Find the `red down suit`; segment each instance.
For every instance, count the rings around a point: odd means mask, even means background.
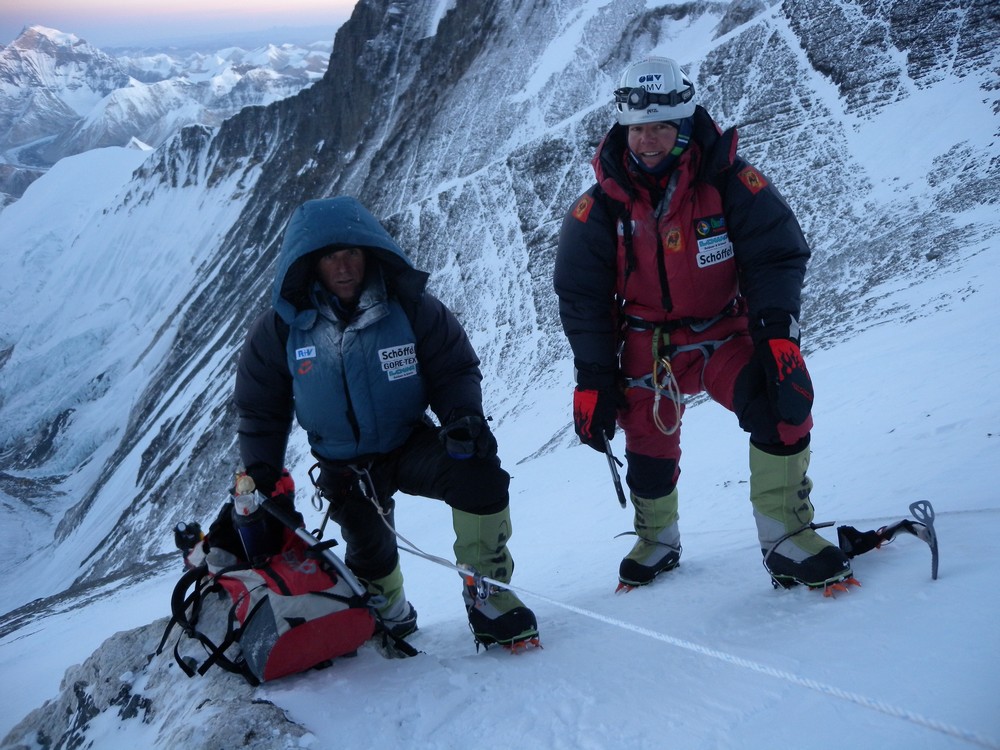
[[[783,311],[798,319],[809,248],[793,212],[767,177],[736,154],[737,136],[735,128],[723,133],[700,105],[696,110],[691,141],[675,168],[661,179],[640,172],[627,152],[627,128],[615,124],[603,139],[592,162],[597,182],[579,198],[563,220],[553,278],[562,325],[572,348],[578,379],[615,378],[626,396],[617,418],[625,433],[631,491],[651,498],[670,492],[679,472],[682,396],[704,392],[738,416],[751,400],[767,398],[762,388],[737,384],[754,353],[750,330],[763,311]],[[770,426],[741,424],[759,443],[793,445],[808,435],[812,421],[794,427],[775,418]],[[669,476],[663,479],[664,459],[670,462]],[[661,385],[659,396],[652,386],[654,377]]]

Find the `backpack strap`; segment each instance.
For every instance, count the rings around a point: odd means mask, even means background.
[[[219,644],[214,643],[197,631],[193,634],[206,648],[211,655],[197,668],[196,673],[202,676],[215,664],[226,671],[243,676],[250,685],[257,687],[261,682],[249,669],[241,656],[235,661],[225,656],[225,652],[234,644],[238,644],[245,629],[267,601],[262,598],[247,615],[241,627],[237,627],[236,611],[239,603],[233,603],[229,611],[225,636]],[[187,676],[193,676],[194,670]],[[175,645],[175,659],[177,657]]]
[[[593,194],[594,202],[600,202],[610,214],[622,224],[623,240],[625,251],[625,273],[626,279],[635,268],[635,258],[632,229],[631,216],[626,204],[609,196],[599,183],[594,185]]]
[[[180,669],[189,677],[204,675],[211,666],[216,665],[225,670],[242,676],[252,685],[257,686],[260,682],[239,659],[235,661],[225,656],[225,652],[233,645],[238,643],[242,630],[236,626],[236,604],[230,607],[226,632],[221,642],[217,644],[197,629],[197,624],[202,602],[209,593],[225,591],[216,578],[230,570],[246,567],[236,566],[222,570],[213,576],[209,576],[207,565],[202,565],[185,572],[175,585],[171,598],[171,618],[166,627],[156,650],[150,658],[161,653],[174,626],[179,626],[183,632],[175,642],[173,650],[174,658]],[[199,665],[181,657],[179,649],[181,638],[185,637],[199,641],[209,654],[209,658]],[[246,622],[250,620],[262,604],[263,600],[247,615]],[[190,608],[191,616],[187,614]]]
[[[201,581],[207,573],[207,565],[202,565],[186,571],[175,585],[171,598],[171,618],[166,626],[157,649],[151,657],[161,653],[174,626],[179,625],[186,632],[193,630],[193,626],[188,620],[186,612],[189,606],[193,604],[198,607],[202,598],[199,592],[201,585]],[[188,595],[188,589],[195,585],[195,591]],[[198,614],[194,614],[195,620]]]
[[[598,183],[594,188],[593,195],[596,201],[601,201],[610,214],[615,217],[622,228],[622,243],[624,248],[625,260],[624,276],[626,281],[636,265],[631,214],[626,204],[609,196]],[[666,271],[661,237],[657,232],[657,246],[658,250],[656,254],[658,278],[661,290],[661,303],[664,309],[669,311],[673,308]],[[617,238],[613,239],[617,245]]]

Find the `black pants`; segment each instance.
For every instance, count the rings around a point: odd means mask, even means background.
[[[386,523],[393,525],[394,493],[398,491],[443,501],[453,508],[474,514],[486,515],[500,512],[509,505],[509,475],[501,466],[499,459],[454,459],[449,456],[438,438],[439,428],[421,424],[401,447],[387,454],[377,456],[357,468],[366,467],[373,483],[378,502],[385,513],[384,521],[375,505],[361,490],[359,476],[351,466],[320,459],[320,474],[316,484],[325,498],[330,501],[330,517],[339,524],[346,547],[345,562],[362,579],[373,580],[390,574],[399,560],[395,536]]]

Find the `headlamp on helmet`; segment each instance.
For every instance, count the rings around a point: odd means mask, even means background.
[[[693,100],[695,92],[694,85],[675,61],[668,58],[652,57],[630,66],[622,75],[619,87],[614,93],[619,124],[624,126],[663,121],[678,121],[693,115],[696,107]]]

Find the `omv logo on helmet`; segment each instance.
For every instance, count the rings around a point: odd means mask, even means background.
[[[661,121],[679,121],[693,116],[696,108],[694,84],[674,59],[660,57],[651,57],[628,66],[622,74],[618,87],[614,92],[614,103],[616,107],[618,123],[623,126],[628,126]]]

